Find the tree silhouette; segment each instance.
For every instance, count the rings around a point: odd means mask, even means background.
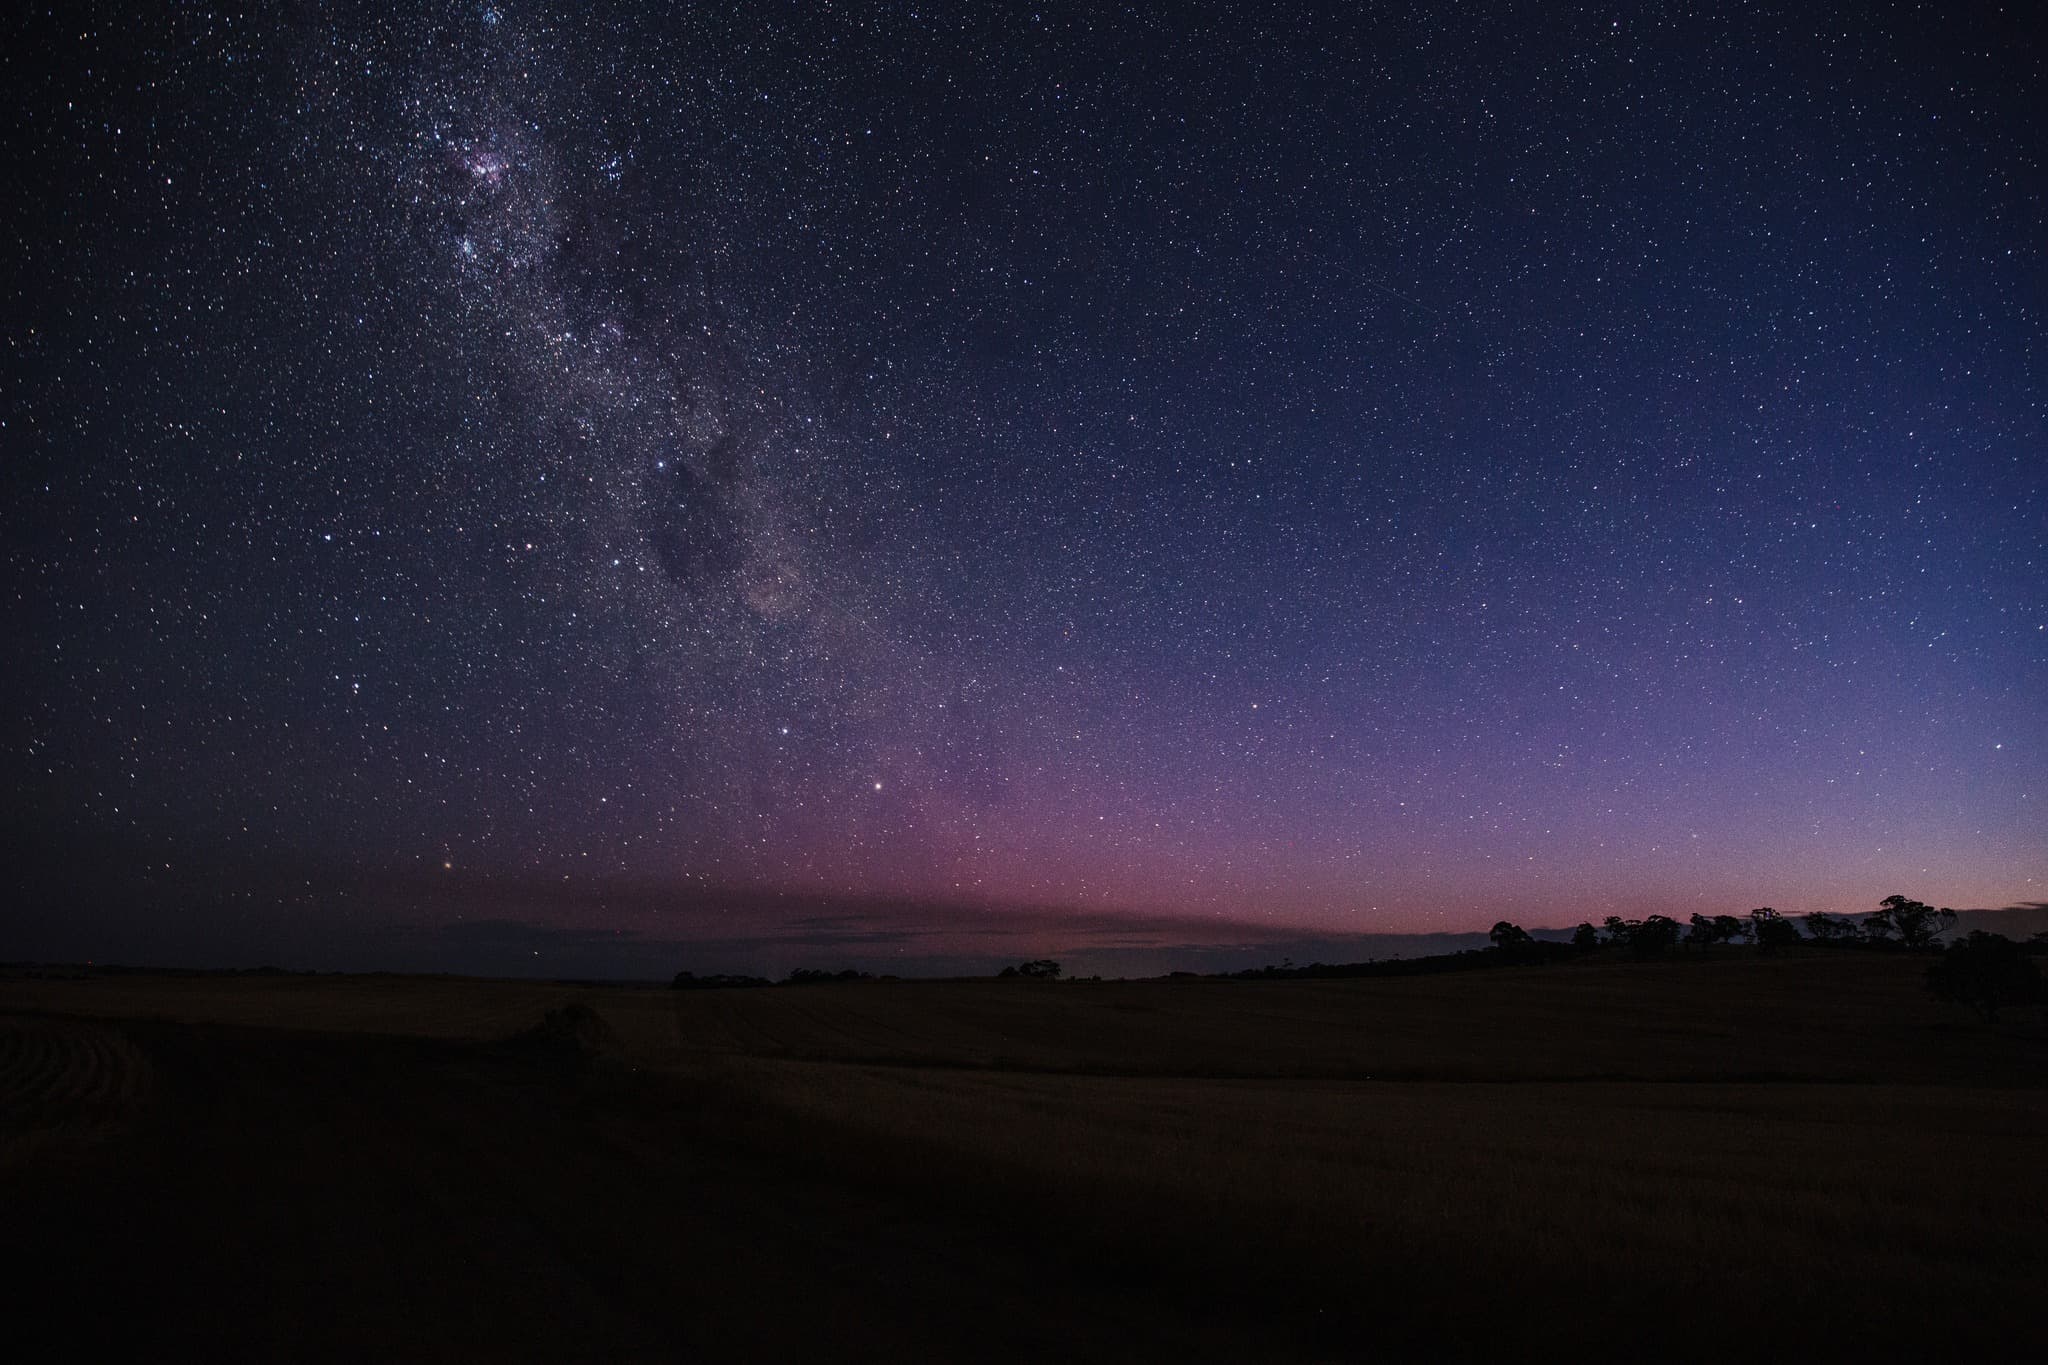
[[[1651,915],[1638,925],[1631,925],[1628,940],[1631,951],[1640,957],[1658,956],[1679,942],[1682,930],[1677,921],[1662,915]]]
[[[1571,940],[1571,946],[1582,953],[1596,949],[1600,946],[1599,933],[1590,922],[1582,922],[1575,930]]]
[[[1527,931],[1512,923],[1503,920],[1496,923],[1488,933],[1493,946],[1504,956],[1514,957],[1526,955],[1533,946],[1534,941]]]
[[[1988,1022],[1997,1023],[1999,1009],[2007,1005],[2026,1003],[2043,998],[2043,982],[2039,970],[2021,945],[2003,936],[1978,930],[1948,947],[1942,958],[1927,969],[1926,988],[1939,1000],[1967,1005],[1981,1013]]]
[[[1718,942],[1731,942],[1748,931],[1748,926],[1735,916],[1721,915],[1710,917],[1695,913],[1691,916],[1690,929],[1684,938],[1687,944],[1705,949]]]
[[[1846,918],[1815,911],[1802,917],[1802,921],[1809,936],[1819,942],[1839,942],[1852,941],[1859,936],[1857,926]]]
[[[1902,944],[1910,950],[1931,947],[1939,937],[1954,927],[1957,917],[1954,909],[1940,909],[1895,893],[1880,902],[1880,909],[1865,919],[1866,934],[1881,941],[1895,933]]]
[[[1748,932],[1757,944],[1766,949],[1797,945],[1803,940],[1798,928],[1772,907],[1760,907],[1750,912]]]

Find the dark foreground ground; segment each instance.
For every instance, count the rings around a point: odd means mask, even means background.
[[[153,1100],[128,1130],[88,1143],[52,1143],[11,1173],[7,1203],[8,1295],[47,1344],[27,1359],[680,1359],[1114,1356],[1130,1349],[1119,1287],[1065,1276],[1058,1258],[920,1203],[885,1199],[786,1162],[766,1162],[702,1137],[700,1090],[674,1078],[578,1072],[507,1051],[440,1041],[296,1035],[213,1026],[148,1023],[122,1026],[152,1068]],[[1167,1318],[1161,1344],[1202,1355],[1210,1346],[1194,1322]]]
[[[2045,1340],[2039,1293],[2048,1264],[2048,1042],[2031,1014],[1996,1028],[1941,1011],[1913,990],[1917,963],[1821,956],[1770,961],[1730,955],[1719,963],[1575,965],[1423,981],[860,985],[698,994],[396,978],[0,978],[0,1245],[13,1359],[1104,1359],[1633,1358],[2024,1356]],[[567,1005],[553,1041],[504,1041]]]

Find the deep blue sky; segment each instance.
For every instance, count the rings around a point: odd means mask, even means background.
[[[1153,946],[1469,929],[1628,914],[1867,908],[1894,890],[1957,906],[2048,900],[2048,420],[2044,420],[2042,50],[2018,20],[1967,7],[1346,6],[1326,17],[1172,5],[1144,18],[1087,7],[504,5],[199,9],[9,18],[4,403],[7,822],[32,915],[18,955],[423,962],[419,942],[482,920],[568,936],[718,941],[721,961],[799,952],[798,921],[881,935],[907,959],[1037,948],[1127,923]]]

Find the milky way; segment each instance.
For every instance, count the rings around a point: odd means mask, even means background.
[[[2045,222],[2036,46],[2002,21],[1791,9],[1726,18],[1455,8],[1279,17],[1198,8],[1109,17],[1093,7],[686,9],[500,3],[351,13],[197,10],[20,26],[6,45],[15,168],[5,407],[10,827],[31,858],[39,950],[221,955],[246,938],[299,954],[480,915],[588,933],[716,937],[740,960],[778,892],[858,926],[881,898],[962,933],[1028,913],[1170,919],[1175,934],[1453,930],[1652,912],[1855,909],[1897,890],[1956,905],[2048,900],[2048,484],[2041,362]]]

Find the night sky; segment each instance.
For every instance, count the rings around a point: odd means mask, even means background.
[[[1607,6],[1261,7],[503,4],[57,7],[0,32],[7,174],[0,409],[6,839],[18,912],[0,957],[638,970],[918,962],[1242,948],[1628,915],[1868,909],[1892,891],[1964,907],[2048,900],[2048,372],[2044,372],[2043,52],[2017,17],[1965,6]]]

